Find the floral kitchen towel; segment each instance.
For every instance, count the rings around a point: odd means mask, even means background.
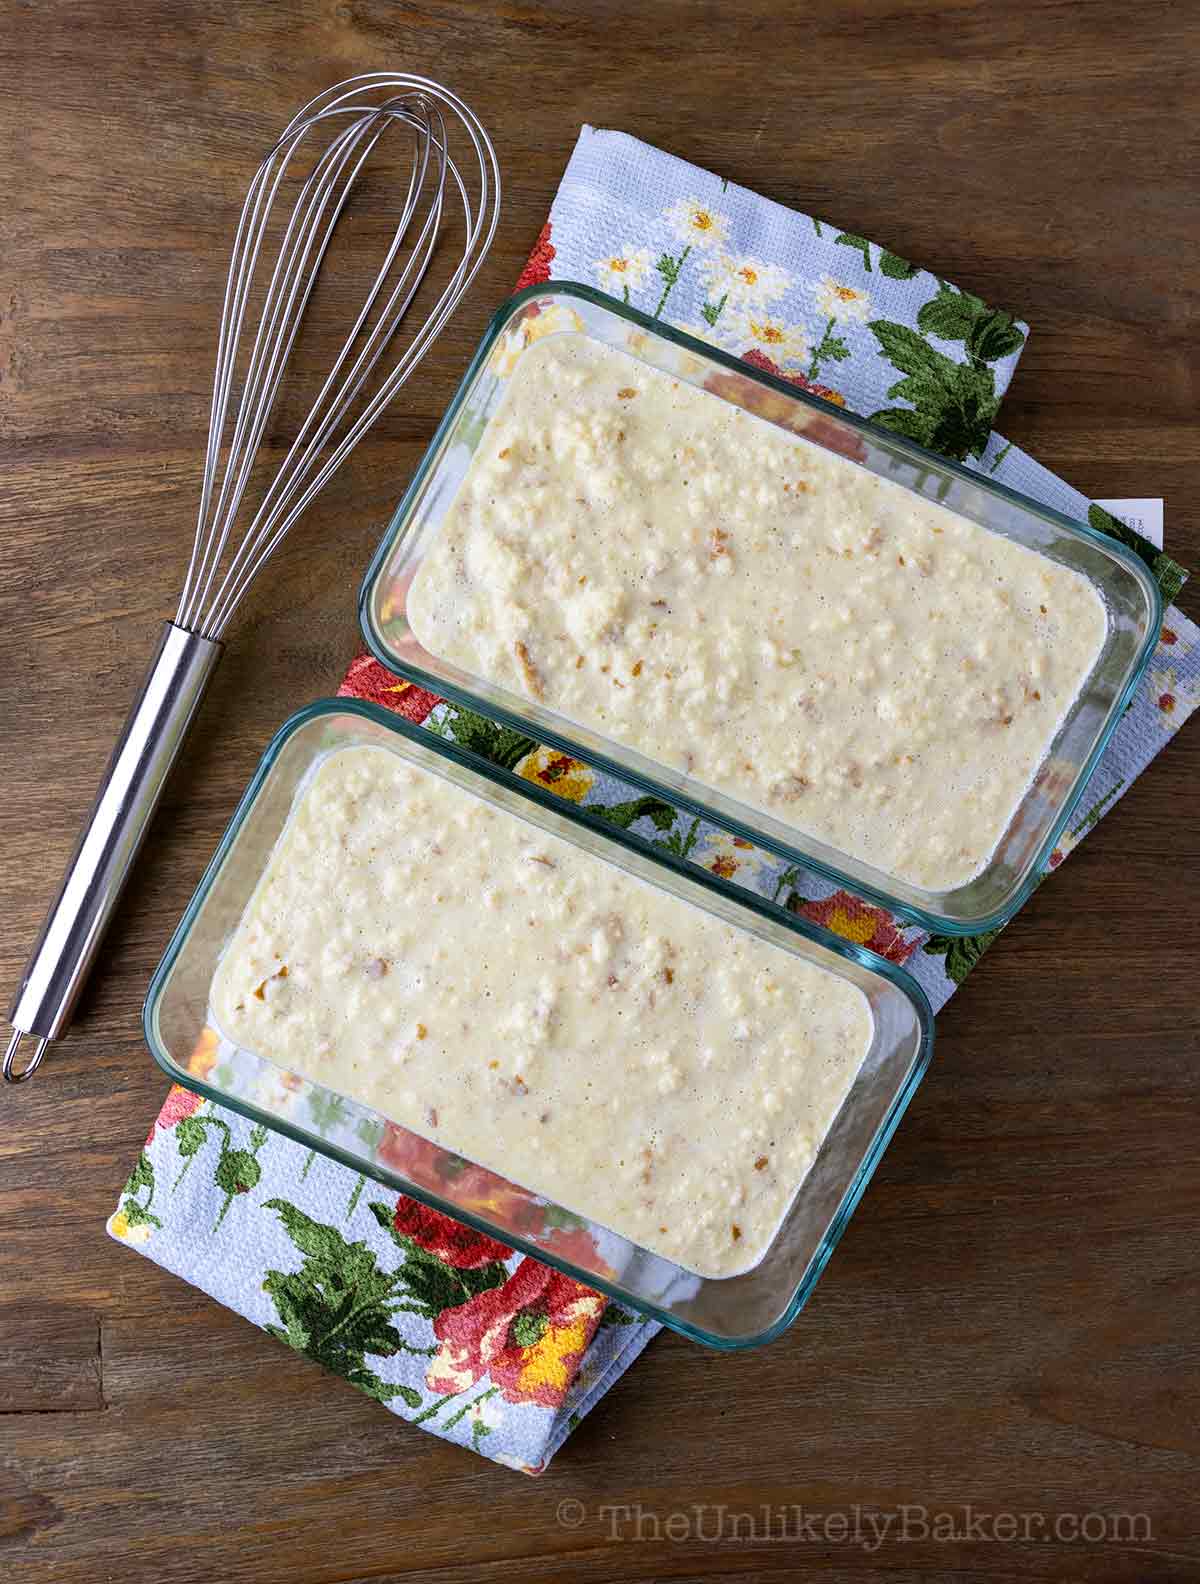
[[[757,366],[1105,531],[1115,532],[1147,557],[1169,604],[1187,576],[1181,568],[991,429],[1030,330],[1023,320],[831,221],[804,216],[620,133],[584,127],[520,285],[558,279],[583,281]]]
[[[282,1137],[177,1087],[169,1095],[108,1226],[111,1233],[351,1382],[409,1421],[525,1472],[540,1472],[579,1420],[631,1363],[657,1329],[579,1284]],[[995,476],[1132,544],[1171,599],[1185,576],[1168,557],[992,432],[991,424],[1028,332],[1023,322],[853,233],[786,209],[618,133],[584,129],[521,285],[562,277],[589,282],[830,400]],[[340,691],[385,705],[571,801],[604,807],[607,817],[666,851],[685,857],[907,967],[940,1007],[979,959],[994,935],[963,939],[932,936],[837,887],[563,755],[409,684],[364,655],[352,664]],[[1200,698],[1200,633],[1174,609],[1167,615],[1153,667],[1088,786],[1077,820],[1049,861],[1052,869],[1158,752]],[[323,1134],[345,1124],[335,1116],[307,1118]],[[222,1057],[202,1048],[194,1058],[206,1072]]]
[[[565,1275],[287,1139],[181,1087],[173,1086],[108,1223],[109,1232],[407,1419],[525,1473],[538,1474],[580,1419],[634,1359],[658,1329]],[[209,1057],[200,1050],[195,1071],[207,1071]],[[309,1118],[323,1133],[332,1119]]]
[[[584,127],[552,206],[551,217],[522,282],[551,278],[580,280],[773,372],[950,457],[983,456],[993,420],[1025,343],[1028,325],[899,256],[830,222],[804,216],[620,133]]]

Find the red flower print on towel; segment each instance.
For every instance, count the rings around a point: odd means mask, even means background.
[[[811,380],[801,372],[786,372],[773,362],[771,358],[757,348],[753,348],[743,354],[743,361],[840,407],[846,407],[845,397],[836,389]]]
[[[513,1253],[509,1247],[406,1196],[402,1196],[397,1203],[393,1219],[393,1228],[398,1235],[411,1240],[424,1250],[457,1269],[475,1269],[494,1261],[505,1261]]]
[[[438,695],[396,676],[371,655],[363,653],[352,662],[337,692],[338,697],[353,697],[382,705],[416,724],[420,724],[441,700]]]
[[[731,372],[711,374],[705,382],[707,388],[772,423],[795,433],[801,433],[824,448],[860,461],[866,458],[865,446],[857,434],[825,414],[799,408],[784,396]],[[744,362],[837,406],[846,407],[845,399],[839,391],[811,380],[801,373],[786,373],[765,354],[755,347],[743,355]]]
[[[502,1222],[519,1232],[527,1232],[541,1224],[542,1204],[532,1195],[481,1167],[450,1154],[439,1146],[388,1122],[377,1152],[379,1161],[400,1171],[415,1184],[441,1196],[452,1197],[463,1208]]]
[[[844,890],[839,890],[826,899],[809,901],[797,896],[789,900],[791,910],[848,940],[865,947],[892,962],[901,965],[907,962],[916,950],[918,943],[906,941],[896,923],[884,909],[872,906]]]
[[[595,1238],[587,1226],[553,1226],[539,1237],[538,1246],[549,1254],[592,1272],[612,1277],[616,1274],[612,1267],[600,1258]]]
[[[204,1096],[174,1083],[168,1093],[167,1097],[146,1138],[146,1145],[152,1143],[158,1129],[166,1130],[173,1127],[186,1118],[194,1114],[205,1101]]]
[[[501,1287],[489,1289],[459,1306],[442,1311],[432,1326],[440,1347],[425,1376],[428,1389],[441,1393],[460,1393],[487,1374],[509,1403],[531,1402],[553,1409],[560,1405],[603,1313],[606,1301],[594,1291],[527,1257]]]
[[[377,1151],[379,1161],[402,1172],[411,1182],[510,1229],[516,1234],[536,1239],[546,1252],[564,1260],[607,1275],[613,1274],[610,1266],[601,1262],[593,1235],[584,1225],[559,1224],[542,1199],[477,1165],[445,1152],[441,1147],[389,1122]],[[395,1231],[422,1241],[396,1220]],[[421,1244],[451,1263],[456,1263],[441,1249]],[[505,1247],[504,1252],[487,1257],[504,1259],[513,1252]],[[456,1228],[459,1224],[439,1214]]]
[[[520,290],[528,286],[545,283],[550,280],[550,267],[556,253],[551,241],[551,224],[549,220],[543,226],[533,250],[516,283],[515,290]]]
[[[788,425],[824,448],[846,456],[853,460],[862,461],[866,459],[866,449],[860,437],[853,431],[820,413],[806,413],[803,419],[796,418]],[[788,373],[774,365],[768,357],[755,348],[743,356],[745,361],[839,407],[847,407],[845,397],[833,388],[811,380],[802,373]]]

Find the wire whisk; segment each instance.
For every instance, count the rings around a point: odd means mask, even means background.
[[[450,90],[424,77],[399,73],[370,73],[342,82],[311,99],[290,122],[251,182],[237,227],[222,312],[196,532],[176,616],[164,626],[156,656],[129,716],[10,1013],[13,1032],[1,1069],[9,1083],[32,1077],[50,1042],[63,1033],[186,732],[222,652],[221,639],[247,590],[297,520],[419,365],[479,270],[494,237],[499,215],[500,173],[493,144],[475,113]],[[375,148],[387,133],[400,134],[408,149],[408,173],[395,229],[361,309],[273,479],[252,512],[246,505],[247,487],[283,385],[291,354],[337,223]],[[380,379],[371,378],[401,329],[433,265],[448,258],[453,267],[430,287],[434,299]],[[37,1040],[32,1057],[17,1070],[17,1049],[27,1033]],[[289,213],[284,195],[296,190]]]
[[[292,121],[253,179],[238,225],[224,304],[213,389],[209,437],[194,546],[175,623],[218,639],[252,580],[295,521],[413,372],[472,281],[490,246],[498,219],[500,176],[492,143],[473,112],[451,92],[421,77],[375,73],[334,87],[308,103]],[[218,569],[231,539],[257,449],[272,412],[291,349],[337,221],[363,166],[383,134],[393,124],[408,129],[413,140],[408,184],[394,236],[357,319],[272,483],[221,576]],[[326,456],[332,437],[397,331],[428,271],[443,227],[448,181],[461,203],[466,241],[456,267],[388,375]],[[339,120],[347,121],[321,153],[288,220],[262,304],[240,401],[230,419],[231,392],[252,289],[280,188],[296,155],[314,131]],[[447,115],[466,133],[474,166],[465,179],[450,150]],[[220,465],[222,437],[233,429],[224,466]],[[392,281],[393,266],[408,246],[407,258]],[[467,184],[473,174],[476,199]],[[376,106],[366,100],[384,94]]]

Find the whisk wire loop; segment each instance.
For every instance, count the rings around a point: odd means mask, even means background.
[[[320,221],[342,167],[371,127],[364,120],[345,130],[323,155],[301,191],[282,239],[257,326],[218,498],[211,515],[211,527],[201,561],[201,581],[188,615],[193,621],[207,601],[273,407],[307,303],[335,225],[361,164],[378,140],[377,131],[343,186],[305,278]],[[297,147],[293,142],[275,175],[264,203],[269,162],[262,167],[246,202],[253,205],[248,231],[236,241],[230,279],[236,281],[233,319],[219,346],[215,387],[219,390],[209,447],[219,452],[246,306],[274,197]],[[264,506],[280,483],[283,469],[268,491]]]
[[[491,243],[498,217],[500,176],[492,143],[474,113],[452,92],[418,75],[371,73],[316,95],[293,119],[257,171],[244,203],[235,236],[219,334],[208,437],[195,538],[176,618],[178,625],[213,639],[221,636],[254,578],[289,530],[418,365],[476,273]],[[331,369],[244,530],[236,532],[246,492],[308,302],[338,221],[377,143],[392,126],[406,128],[413,139],[402,201],[385,257]],[[400,329],[440,250],[450,201],[462,211],[462,250],[424,320],[414,329],[389,372],[353,418],[350,411]],[[273,256],[255,316],[255,285],[270,254],[270,225],[292,164],[309,139],[341,121],[303,179]],[[240,396],[233,398],[243,340],[249,340]],[[463,133],[469,153],[456,159],[451,142]]]

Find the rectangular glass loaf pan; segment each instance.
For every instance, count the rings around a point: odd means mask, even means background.
[[[939,933],[968,934],[990,929],[1011,916],[1029,894],[1154,649],[1161,616],[1160,591],[1140,561],[1122,545],[1043,506],[586,287],[556,282],[519,293],[496,314],[368,570],[359,604],[364,638],[376,656],[395,673],[601,767],[836,881]],[[1100,653],[992,855],[974,878],[950,891],[926,890],[822,842],[789,821],[752,806],[527,696],[433,655],[418,642],[406,614],[407,591],[431,547],[516,368],[528,347],[563,332],[582,334],[799,435],[816,446],[1075,570],[1088,579],[1104,603],[1107,629]]]
[[[552,1265],[699,1341],[721,1348],[747,1347],[772,1339],[795,1319],[860,1197],[928,1063],[932,1041],[931,1013],[919,987],[901,970],[598,819],[506,771],[481,767],[475,757],[373,705],[326,699],[291,717],[271,743],[152,980],[143,1023],[150,1051],[169,1078]],[[875,1025],[867,1055],[774,1239],[759,1263],[743,1275],[703,1278],[446,1150],[366,1107],[223,1040],[211,1023],[210,989],[217,964],[259,882],[300,790],[328,754],[358,745],[380,747],[623,870],[859,987],[868,1000]]]

